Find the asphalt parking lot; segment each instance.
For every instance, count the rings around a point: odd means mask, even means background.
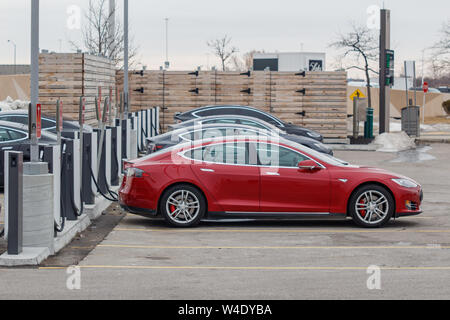
[[[198,228],[185,230],[167,228],[163,222],[127,215],[100,244],[85,244],[81,247],[71,243],[71,250],[92,250],[81,262],[81,290],[69,290],[66,285],[67,275],[65,265],[48,265],[40,268],[0,269],[0,298],[111,299],[341,299],[450,299],[450,145],[436,145],[428,148],[397,154],[344,151],[335,153],[337,157],[355,164],[371,165],[387,169],[414,178],[422,184],[425,192],[424,212],[422,216],[404,218],[390,223],[386,228],[371,230],[358,228],[350,221],[328,221],[236,222],[227,223],[205,222]],[[369,290],[366,282],[370,276],[367,272],[369,266],[380,267],[381,289]]]

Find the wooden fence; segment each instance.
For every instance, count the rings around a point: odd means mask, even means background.
[[[109,95],[111,89],[114,105],[116,92],[115,87],[115,68],[109,60],[105,58],[84,54],[67,54],[53,53],[51,54],[41,54],[39,58],[39,66],[40,70],[39,77],[39,100],[45,114],[54,115],[56,110],[56,101],[59,99],[63,102],[64,116],[73,119],[78,119],[78,114],[80,98],[83,95],[86,99],[86,122],[90,124],[94,124],[96,119],[95,104],[95,97],[99,95],[99,88],[101,88],[102,98],[102,102],[104,102],[105,97]]]
[[[145,71],[143,76],[135,72],[130,72],[129,79],[131,109],[135,111],[155,106],[161,106],[161,124],[164,130],[173,122],[173,114],[208,105],[233,104],[251,106],[271,113],[286,121],[318,131],[328,138],[339,139],[347,139],[347,85],[345,72],[308,72],[304,74],[299,74],[292,72],[270,72],[260,71],[247,73],[208,71],[193,72],[157,71]],[[117,72],[117,88],[120,93],[123,87],[123,72]]]

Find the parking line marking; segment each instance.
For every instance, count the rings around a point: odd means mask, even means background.
[[[225,249],[257,249],[266,250],[289,249],[299,250],[312,249],[369,249],[422,249],[450,249],[450,246],[441,246],[435,247],[427,245],[413,246],[159,246],[137,245],[108,245],[98,245],[98,247],[103,248],[113,248],[136,249],[202,249],[206,250]]]
[[[243,229],[172,229],[155,229],[133,228],[115,228],[114,231],[143,232],[173,233],[450,233],[450,229],[448,230],[405,230],[401,229],[389,230],[334,230],[326,229],[328,230],[314,229]]]
[[[284,267],[280,266],[266,267],[261,266],[249,267],[235,266],[237,267],[229,266],[124,266],[116,265],[118,266],[110,265],[86,265],[82,266],[78,266],[82,269],[119,269],[142,270],[238,270],[269,271],[273,270],[284,271],[338,271],[344,271],[367,270],[367,267],[318,267],[314,266],[310,267],[303,266],[293,267]],[[450,267],[444,267],[380,267],[381,270],[404,271],[450,271]],[[67,268],[61,267],[40,267],[39,270],[61,270]]]

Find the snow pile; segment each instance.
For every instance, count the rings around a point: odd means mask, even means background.
[[[10,97],[8,96],[5,101],[0,101],[0,111],[4,111],[19,110],[19,109],[23,110],[27,110],[30,102],[29,101],[15,100],[15,101]]]
[[[395,133],[384,133],[378,136],[373,143],[378,146],[377,151],[382,152],[398,152],[416,148],[415,141],[404,132]]]

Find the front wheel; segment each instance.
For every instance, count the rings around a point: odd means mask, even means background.
[[[178,185],[167,190],[164,194],[160,202],[160,211],[165,219],[171,226],[184,228],[197,226],[205,214],[206,210],[206,202],[204,197],[200,191],[194,187],[189,185]]]
[[[391,194],[383,187],[376,185],[368,185],[359,189],[352,196],[349,202],[349,212],[355,223],[360,226],[368,228],[372,228],[383,227],[389,222],[393,215],[395,210],[395,203]]]

